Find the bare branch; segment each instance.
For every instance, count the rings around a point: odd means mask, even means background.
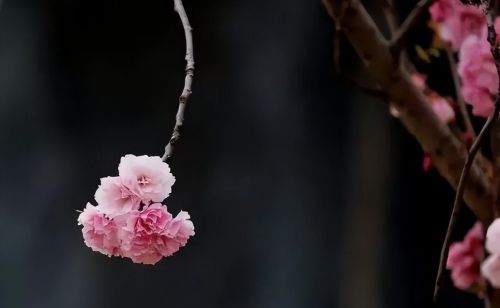
[[[341,67],[341,63],[340,59],[341,55],[341,33],[340,28],[337,28],[335,32],[334,54],[333,59],[334,57],[334,64],[337,74],[344,78],[341,80],[348,82],[353,86],[360,89],[367,94],[371,96],[378,97],[383,99],[387,99],[386,93],[377,85],[370,85],[363,83],[357,79],[350,75],[344,72],[344,71]]]
[[[407,17],[402,24],[400,28],[394,36],[391,41],[391,47],[394,52],[398,52],[403,49],[407,39],[410,34],[414,26],[422,16],[422,15],[431,4],[435,0],[420,0],[413,9]]]
[[[176,117],[176,121],[171,138],[165,149],[165,152],[162,157],[162,161],[169,161],[172,155],[174,148],[180,137],[183,126],[185,109],[191,92],[191,88],[194,74],[194,57],[192,33],[192,29],[183,5],[182,0],[174,0],[174,8],[181,20],[184,29],[186,45],[186,52],[185,61],[186,59],[185,80],[184,87],[182,93],[179,98],[179,105]]]
[[[391,38],[391,40],[397,31],[397,26],[396,14],[394,5],[393,0],[382,0],[383,2],[383,7],[384,15],[389,31]]]

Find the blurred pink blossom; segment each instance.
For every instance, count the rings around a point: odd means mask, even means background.
[[[416,72],[410,75],[411,80],[417,89],[421,91],[425,94],[433,109],[437,116],[445,123],[449,123],[455,120],[455,113],[448,100],[442,97],[427,87],[426,81],[427,77],[426,75]],[[395,117],[399,117],[399,114],[395,108],[391,106],[390,110],[391,114]]]
[[[500,219],[495,219],[489,227],[487,231],[486,238],[486,242],[485,246],[488,252],[492,253],[484,262],[481,268],[481,271],[484,277],[496,288],[500,288]]]
[[[430,7],[429,10],[431,17],[431,19],[435,22],[440,23],[444,21],[450,17],[454,11],[454,6],[458,5],[456,0],[437,0],[439,1],[435,1]]]
[[[495,219],[491,225],[489,227],[487,231],[486,237],[486,241],[485,246],[488,251],[489,252],[493,254],[500,254],[500,219]]]
[[[466,102],[472,105],[472,113],[477,116],[488,117],[493,110],[493,103],[492,96],[497,94],[498,86],[498,76],[494,62],[491,53],[489,44],[487,41],[476,36],[469,36],[462,44],[459,55],[458,72],[462,82],[462,87],[461,92]]]
[[[426,86],[426,82],[427,76],[423,74],[416,72],[411,74],[411,78],[412,82],[415,86],[417,89],[422,91],[425,90]]]
[[[495,31],[497,34],[497,41],[500,41],[500,17],[496,17],[494,23]]]
[[[438,29],[439,35],[443,41],[451,43],[453,49],[458,50],[466,38],[471,35],[482,37],[485,35],[486,21],[483,11],[479,6],[462,4],[459,0],[437,0],[430,8],[431,19],[438,24]]]
[[[480,269],[480,262],[484,255],[483,244],[483,229],[481,223],[477,222],[469,231],[462,242],[453,243],[450,247],[447,262],[447,269],[451,270],[451,277],[454,284],[458,289],[467,290],[475,284],[479,284],[481,280]]]
[[[450,105],[448,101],[444,98],[440,96],[435,96],[437,97],[429,97],[432,108],[438,117],[445,123],[449,123],[455,120],[455,113],[453,109]]]
[[[496,254],[491,254],[493,255],[488,256],[481,266],[481,273],[483,274],[484,278],[488,280],[491,284],[492,286],[496,288],[500,288],[500,255]]]

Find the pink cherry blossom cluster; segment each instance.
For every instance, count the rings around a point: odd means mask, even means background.
[[[486,26],[486,20],[482,9],[478,6],[462,4],[459,0],[437,0],[429,9],[432,21],[438,25],[438,33],[442,40],[450,43],[453,49],[458,50],[468,35],[474,35],[479,36],[483,35],[484,30]]]
[[[483,242],[484,242],[483,229],[481,223],[477,222],[473,227],[466,235],[463,241],[454,243],[450,247],[447,262],[447,269],[451,270],[451,278],[456,288],[464,290],[468,290],[475,285],[480,285],[481,283],[480,265],[484,255]]]
[[[429,9],[433,23],[436,24],[438,34],[442,41],[450,43],[453,49],[458,51],[459,56],[458,73],[461,79],[462,84],[461,93],[466,101],[473,107],[472,113],[477,116],[484,117],[488,117],[493,110],[493,103],[492,96],[496,95],[498,88],[498,77],[490,50],[490,46],[487,40],[487,27],[485,17],[480,7],[472,5],[467,5],[463,4],[458,0],[438,0]],[[500,26],[500,19],[495,19],[495,26],[498,34]]]
[[[182,211],[174,218],[162,203],[171,193],[171,188],[175,181],[168,165],[158,157],[126,155],[122,158],[118,168],[119,176],[102,178],[101,183],[95,194],[96,207],[89,203],[78,218],[78,223],[83,226],[82,231],[84,240],[87,246],[93,250],[109,256],[120,256],[130,258],[134,263],[154,264],[164,257],[172,255],[185,245],[190,237],[194,235],[194,227],[187,212]]]
[[[486,234],[486,241],[485,246],[490,255],[483,261],[484,254],[483,243],[484,239],[482,226],[479,222],[469,231],[462,242],[455,243],[450,246],[447,263],[447,268],[452,271],[451,277],[455,286],[460,289],[466,290],[476,285],[485,288],[481,278],[481,274],[493,287],[500,288],[500,219],[496,219],[489,227]]]

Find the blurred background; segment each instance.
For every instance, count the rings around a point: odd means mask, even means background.
[[[109,258],[91,251],[83,242],[76,212],[92,200],[100,177],[116,174],[120,157],[127,153],[161,155],[172,130],[184,76],[184,35],[171,0],[130,1],[126,0],[4,0],[0,15],[0,186],[0,307],[76,307],[129,307],[300,308],[345,307],[350,308],[431,307],[433,286],[442,242],[454,193],[435,171],[422,172],[422,151],[397,120],[390,117],[386,103],[365,95],[335,74],[332,57],[333,27],[319,0],[184,1],[194,30],[196,73],[184,131],[171,165],[177,181],[167,202],[171,211],[189,210],[198,233],[182,251],[154,266],[136,265],[125,259]],[[482,307],[474,297],[451,289],[449,281],[442,300],[449,307]],[[356,58],[347,45],[343,50],[342,64],[349,73],[358,71]],[[455,237],[459,240],[474,221],[469,211],[462,216]],[[404,13],[413,5],[412,1],[399,9]]]

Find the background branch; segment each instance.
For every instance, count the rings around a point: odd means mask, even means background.
[[[457,187],[467,154],[466,148],[462,142],[456,138],[447,126],[437,118],[428,101],[413,85],[405,68],[399,66],[390,49],[390,44],[382,35],[376,25],[359,0],[345,0],[340,4],[346,8],[339,12],[339,1],[331,0],[322,0],[329,14],[336,22],[340,24],[346,36],[373,76],[388,95],[390,100],[398,111],[403,124],[422,146],[424,152],[429,153],[434,164],[440,173],[453,187]],[[488,178],[481,166],[474,160],[471,165],[470,172],[464,183],[464,198],[467,204],[481,221],[488,223],[492,220],[493,216],[491,205],[493,201],[493,190]]]
[[[396,13],[393,0],[383,0],[383,8],[385,20],[387,24],[389,31],[391,40],[397,31],[398,24],[397,23]]]
[[[406,18],[399,29],[395,34],[391,40],[391,47],[395,52],[403,50],[408,37],[411,33],[411,31],[422,15],[432,3],[434,0],[420,0],[415,6],[408,16]]]
[[[345,81],[355,87],[360,89],[367,94],[378,98],[387,99],[387,95],[379,86],[375,85],[371,85],[364,83],[350,75],[344,72],[341,66],[341,43],[342,37],[340,28],[336,28],[334,39],[334,54],[333,56],[335,69],[338,75],[341,76],[343,81]]]
[[[174,8],[181,20],[184,29],[186,45],[186,54],[185,58],[186,62],[185,77],[185,81],[183,90],[179,98],[179,105],[176,117],[176,121],[172,135],[165,149],[162,159],[164,161],[169,161],[173,153],[174,148],[180,137],[183,126],[185,110],[191,92],[191,88],[194,74],[194,57],[192,33],[192,29],[183,5],[182,0],[174,0]]]

